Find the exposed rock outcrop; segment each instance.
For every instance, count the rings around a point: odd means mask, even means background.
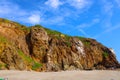
[[[46,71],[50,71],[69,70],[82,70],[101,69],[113,69],[120,68],[120,65],[116,59],[115,53],[110,49],[104,46],[95,40],[94,39],[79,37],[71,37],[58,32],[47,29],[37,25],[32,27],[30,27],[28,28],[15,22],[3,19],[0,19],[0,69],[10,69],[27,70]]]
[[[43,28],[33,27],[32,27],[30,32],[30,36],[31,50],[31,55],[36,59],[40,61],[38,62],[42,62],[40,63],[44,62],[44,58],[47,53],[48,47],[48,37],[47,33]]]

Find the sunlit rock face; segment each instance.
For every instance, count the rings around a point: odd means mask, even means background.
[[[82,53],[80,54],[85,55],[84,48],[84,47],[83,43],[79,40],[78,42],[74,42],[76,43],[76,47],[79,53]]]
[[[65,35],[59,32],[50,30],[43,27],[39,25],[34,26],[30,27],[26,27],[23,25],[18,24],[20,23],[13,22],[5,19],[1,19],[0,17],[0,69],[5,69],[22,70],[26,70],[45,71],[52,71],[71,70],[83,70],[102,69],[115,69],[120,67],[120,66],[117,60],[116,59],[114,50],[106,47],[100,43],[93,39],[80,37],[73,37]]]
[[[115,53],[114,49],[110,48],[109,49],[114,55]]]

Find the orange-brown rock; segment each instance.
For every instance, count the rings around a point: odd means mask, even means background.
[[[95,40],[94,39],[78,37],[71,37],[63,34],[56,31],[54,31],[44,28],[43,27],[38,25],[31,27],[26,27],[15,22],[14,22],[4,19],[1,18],[0,21],[0,69],[9,69],[26,70],[45,71],[51,71],[70,70],[82,70],[101,69],[113,69],[120,68],[120,65],[116,59],[114,52],[110,49],[104,46]]]

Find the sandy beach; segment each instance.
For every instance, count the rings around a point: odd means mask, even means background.
[[[26,71],[22,71],[6,70],[0,70],[0,78],[7,78],[9,80],[120,80],[120,71],[110,71],[102,70],[86,71],[70,71],[54,72],[42,72]]]

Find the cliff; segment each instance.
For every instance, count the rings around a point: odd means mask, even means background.
[[[83,70],[102,69],[115,69],[120,67],[120,65],[116,59],[115,53],[110,49],[106,47],[100,43],[93,39],[80,37],[74,37],[68,36],[56,31],[50,30],[39,25],[36,25],[31,27],[27,27],[18,23],[4,19],[0,18],[0,69],[5,69],[14,70],[26,70],[45,71],[51,71],[70,70]]]

